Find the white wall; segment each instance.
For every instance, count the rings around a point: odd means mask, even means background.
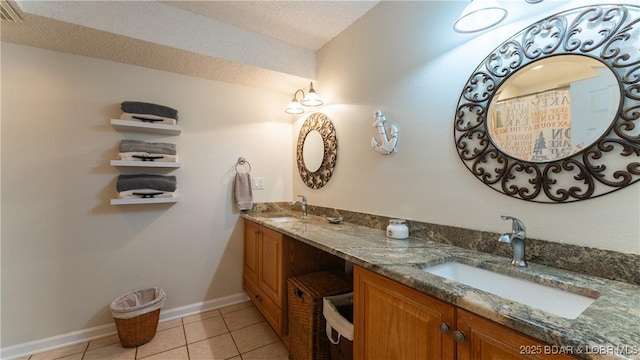
[[[275,161],[294,157],[290,143],[292,129],[291,118],[282,111],[290,99],[288,94],[280,94],[79,56],[2,43],[2,260],[2,347],[44,338],[113,322],[107,307],[115,297],[137,288],[159,286],[167,292],[165,310],[241,293],[242,251],[242,227],[231,194],[232,172],[238,157],[243,156],[251,163],[253,176],[265,176],[265,190],[253,192],[255,201],[291,200],[292,169],[289,161]],[[183,201],[174,205],[145,205],[111,206],[108,201],[115,196],[116,176],[128,170],[110,167],[109,161],[116,158],[118,142],[122,139],[175,142],[183,167],[174,171]],[[167,136],[118,132],[110,126],[109,119],[120,115],[119,103],[126,100],[154,102],[179,109],[182,136]]]
[[[511,198],[487,187],[470,173],[459,158],[453,142],[453,117],[462,89],[471,73],[486,56],[504,40],[530,23],[559,10],[582,6],[586,3],[547,1],[534,6],[521,1],[508,3],[511,20],[491,31],[474,35],[457,34],[452,29],[453,22],[467,2],[422,1],[418,2],[382,2],[319,51],[317,91],[327,98],[328,105],[322,109],[335,123],[338,141],[338,157],[336,169],[329,184],[320,190],[311,190],[304,185],[298,176],[294,176],[293,193],[307,195],[311,204],[487,231],[505,232],[511,225],[499,219],[502,213],[520,217],[526,225],[529,237],[546,240],[640,254],[640,183],[597,199],[567,204],[537,204]],[[390,124],[395,123],[400,129],[398,152],[387,156],[379,155],[370,146],[371,137],[379,137],[372,124],[375,109],[385,110]],[[304,118],[299,118],[293,129],[295,138]],[[538,9],[546,10],[539,14],[531,14]]]

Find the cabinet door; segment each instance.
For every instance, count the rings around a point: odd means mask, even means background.
[[[492,359],[508,360],[529,359],[552,359],[556,360],[575,359],[574,357],[557,353],[564,348],[552,347],[511,329],[461,309],[457,309],[457,330],[464,334],[464,340],[458,343],[457,352],[459,360]]]
[[[363,360],[372,359],[453,359],[455,355],[455,344],[452,336],[443,336],[440,330],[440,324],[445,323],[452,329],[454,325],[455,308],[446,303],[428,296],[404,285],[360,267],[356,266],[354,273],[354,358]]]
[[[258,278],[259,287],[270,297],[277,306],[282,308],[284,296],[283,259],[283,235],[268,228],[262,227],[261,232],[262,236],[259,257],[260,255]]]
[[[258,284],[259,252],[260,227],[259,225],[249,221],[245,221],[244,236],[244,259],[243,275],[250,281],[257,285]]]

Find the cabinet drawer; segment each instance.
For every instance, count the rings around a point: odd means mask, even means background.
[[[281,309],[248,277],[244,276],[243,279],[243,288],[254,304],[280,337],[286,334],[284,327],[286,323],[285,315]]]

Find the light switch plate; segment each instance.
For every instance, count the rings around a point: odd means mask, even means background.
[[[263,190],[264,188],[264,177],[254,177],[253,180],[253,189],[256,190]]]

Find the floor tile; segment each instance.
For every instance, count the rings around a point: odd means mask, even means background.
[[[182,320],[182,318],[175,319],[159,323],[158,326],[157,331],[161,331],[169,329],[175,327],[182,326]]]
[[[38,354],[18,360],[132,360],[136,359],[149,360],[271,360],[287,360],[288,354],[284,346],[275,333],[252,303],[248,301],[217,310],[213,310],[179,319],[170,320],[159,324],[157,333],[152,341],[136,348],[122,348],[117,333],[79,344]]]
[[[247,326],[256,324],[265,321],[265,320],[259,311],[254,307],[250,307],[244,309],[224,314],[223,313],[223,318],[228,327],[231,331],[239,329]]]
[[[217,310],[213,310],[188,316],[184,317],[183,319],[183,323],[186,324],[198,321],[204,320],[209,318],[216,317],[221,315],[219,310],[215,309]]]
[[[83,358],[84,353],[81,353],[77,354],[71,355],[56,359],[57,360],[82,360]]]
[[[241,354],[258,348],[275,342],[279,340],[276,334],[266,322],[257,324],[230,332]]]
[[[95,349],[101,347],[114,344],[119,344],[120,342],[118,335],[119,334],[114,334],[112,335],[93,340],[90,341],[88,346],[87,351]]]
[[[101,347],[90,351],[87,351],[82,359],[85,360],[134,360],[136,355],[136,348],[123,348],[119,343]]]
[[[58,349],[49,351],[34,355],[29,360],[50,360],[62,358],[70,355],[81,354],[87,349],[88,342],[84,342],[79,344],[78,344]]]
[[[248,308],[255,308],[255,307],[251,301],[248,301],[244,302],[232,305],[219,309],[220,313],[222,314],[226,314],[231,312]]]
[[[187,343],[192,343],[209,338],[225,333],[229,331],[222,317],[214,317],[201,321],[190,323],[184,325],[184,331],[186,335]]]
[[[187,346],[183,346],[178,348],[167,351],[157,354],[142,358],[144,360],[189,360],[188,350],[187,352]],[[192,358],[192,360],[201,360],[196,358]],[[137,359],[141,359],[139,356]]]
[[[227,333],[222,335],[218,336],[194,343],[188,345],[190,359],[214,360],[223,359],[227,359],[239,355],[238,350],[230,334]]]
[[[242,360],[288,360],[289,355],[283,344],[279,341],[274,343],[264,346],[252,351],[242,354]]]
[[[146,344],[139,346],[137,356],[139,358],[145,357],[159,353],[186,345],[183,327],[176,327],[174,328],[158,332],[157,332],[153,340]]]

